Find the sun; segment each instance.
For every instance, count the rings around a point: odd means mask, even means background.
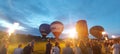
[[[76,38],[77,34],[76,30],[77,29],[73,28],[68,31],[69,33],[68,37],[70,38],[74,38],[72,39]]]

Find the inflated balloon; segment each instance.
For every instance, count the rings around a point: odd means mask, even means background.
[[[105,29],[101,26],[93,26],[90,30],[90,34],[99,39],[103,37],[102,33],[104,30]]]
[[[85,39],[86,38],[87,40],[88,36],[88,29],[86,20],[79,20],[76,25],[76,30],[80,39]]]
[[[50,25],[48,24],[41,24],[39,28],[39,30],[43,38],[47,38],[45,37],[51,32]]]
[[[51,23],[51,27],[50,25],[51,29],[51,31],[54,35],[56,39],[58,39],[63,30],[64,26],[61,22],[57,21],[53,21],[55,22]]]

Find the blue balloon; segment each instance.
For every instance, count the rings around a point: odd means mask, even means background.
[[[45,37],[51,32],[50,25],[48,24],[41,24],[39,28],[39,30],[43,38],[47,38]]]

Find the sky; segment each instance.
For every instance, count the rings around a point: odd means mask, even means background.
[[[86,20],[88,25],[88,29],[89,29],[93,26],[97,25],[101,25],[109,35],[109,36],[113,35],[120,36],[120,23],[119,25],[120,19],[120,0],[0,0],[0,30],[3,31],[7,31],[8,29],[8,27],[12,26],[13,23],[16,22],[20,24],[20,25],[17,29],[17,33],[30,34],[39,36],[41,35],[39,31],[39,26],[44,23],[50,24],[55,21],[59,21],[63,23],[65,28],[64,29],[62,34],[60,35],[66,35],[64,34],[70,30],[68,29],[75,28],[75,25],[78,20]],[[51,32],[49,35],[49,36],[53,36]]]

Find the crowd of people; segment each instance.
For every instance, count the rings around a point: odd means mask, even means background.
[[[46,46],[46,54],[120,54],[120,41],[112,40],[106,40],[108,41],[104,40],[106,41],[92,40],[88,41],[84,41],[80,40],[82,41],[77,41],[77,43],[72,43],[69,41],[68,40],[65,44],[65,48],[61,49],[59,44],[60,43],[56,42],[54,47],[52,47],[52,45],[50,41],[49,40]]]
[[[46,47],[45,54],[120,54],[120,41],[116,40],[106,40],[102,41],[98,40],[89,40],[87,41],[83,40],[71,42],[72,41],[66,41],[65,43],[65,47],[63,48],[62,49],[60,43],[56,41],[56,43],[55,41],[53,45],[51,41],[52,40],[48,40],[46,44]],[[34,53],[34,49],[35,45],[34,47],[35,41],[36,40],[33,40],[27,44],[24,48],[22,48],[22,44],[19,44],[17,48],[15,48],[13,54],[32,54],[33,51]],[[10,54],[6,52],[9,50],[7,48],[9,47],[6,45],[8,45],[6,41],[5,42],[4,40],[5,44],[4,43],[0,49],[0,54]],[[41,45],[40,47],[42,47]]]

